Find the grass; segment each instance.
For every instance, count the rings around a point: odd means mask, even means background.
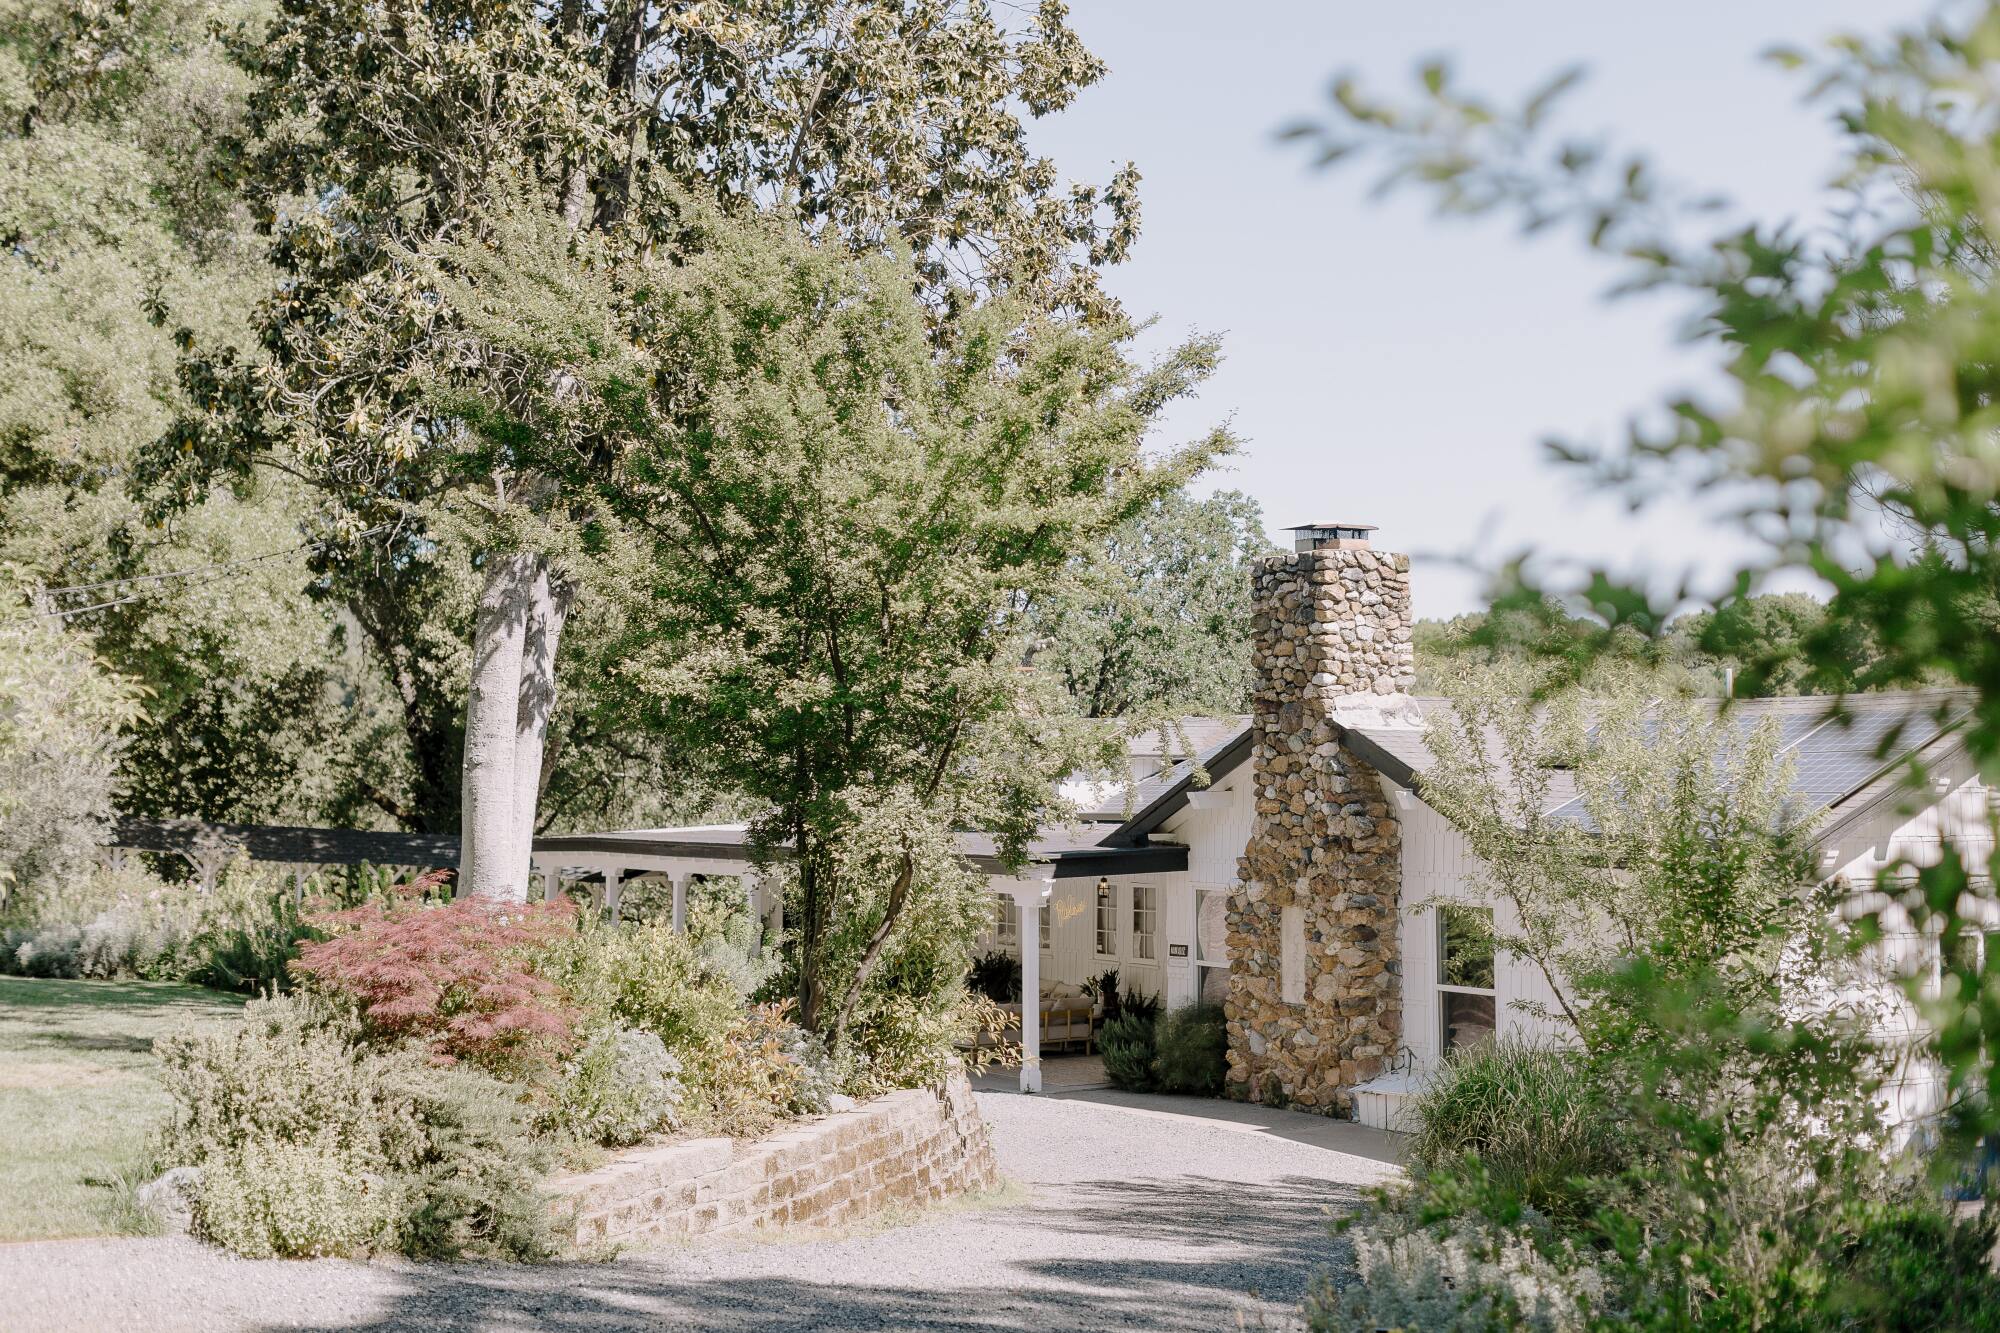
[[[135,1230],[128,1192],[146,1167],[149,1139],[168,1114],[170,1100],[154,1075],[153,1039],[185,1022],[213,1022],[234,1015],[243,999],[176,983],[51,980],[0,977],[0,1144],[0,1241],[110,1235]]]
[[[1600,1103],[1583,1058],[1576,1051],[1509,1040],[1488,1042],[1447,1059],[1415,1103],[1418,1128],[1409,1145],[1412,1161],[1426,1170],[1447,1170],[1476,1155],[1493,1181],[1543,1211],[1562,1218],[1589,1205],[1571,1186],[1572,1179],[1616,1172],[1626,1151],[1617,1128]]]

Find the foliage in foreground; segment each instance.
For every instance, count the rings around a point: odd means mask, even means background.
[[[1878,1044],[1880,1006],[1894,982],[1867,967],[1866,938],[1844,935],[1825,897],[1808,889],[1770,740],[1680,701],[1643,699],[1624,681],[1609,689],[1556,688],[1530,717],[1487,677],[1468,681],[1434,732],[1433,796],[1455,813],[1484,866],[1480,890],[1512,908],[1520,928],[1496,944],[1549,974],[1559,999],[1560,1048],[1505,1039],[1447,1062],[1419,1101],[1410,1186],[1382,1198],[1356,1225],[1364,1279],[1314,1298],[1316,1327],[1345,1330],[1401,1318],[1441,1327],[1808,1329],[1885,1327],[1883,1311],[1936,1310],[1936,1328],[2000,1325],[2000,1283],[1987,1263],[1994,1219],[1957,1220],[1882,1119],[1881,1090],[1904,1050]],[[1546,819],[1548,771],[1558,763],[1569,772],[1595,828],[1587,838]]]
[[[177,1113],[160,1149],[162,1164],[199,1167],[193,1219],[200,1234],[245,1255],[361,1254],[385,1249],[418,1256],[542,1257],[554,1245],[539,1175],[558,1157],[579,1164],[599,1151],[679,1131],[757,1136],[785,1118],[826,1113],[838,1097],[933,1081],[959,1064],[957,1045],[983,1013],[956,977],[949,988],[903,965],[881,976],[881,1003],[864,1006],[840,1055],[790,1019],[788,1002],[753,1003],[748,989],[769,980],[773,966],[733,918],[696,912],[692,934],[656,922],[624,927],[577,919],[567,900],[526,909],[402,893],[310,916],[315,932],[293,969],[299,992],[253,1004],[235,1029],[162,1044]]]
[[[1995,466],[1996,367],[2000,367],[2000,151],[2000,3],[1954,5],[1880,36],[1843,35],[1817,55],[1796,48],[1774,53],[1786,67],[1805,70],[1846,138],[1828,201],[1839,225],[1804,229],[1788,218],[1747,224],[1716,237],[1698,234],[1708,194],[1663,180],[1646,158],[1561,129],[1560,97],[1577,76],[1562,75],[1513,108],[1462,90],[1442,64],[1426,67],[1421,94],[1398,106],[1341,79],[1331,120],[1301,123],[1296,135],[1320,144],[1324,163],[1373,149],[1388,161],[1387,181],[1430,189],[1447,211],[1512,213],[1533,228],[1568,226],[1623,272],[1622,292],[1673,290],[1689,299],[1691,336],[1710,350],[1729,380],[1723,392],[1686,394],[1634,418],[1620,447],[1557,446],[1599,486],[1636,502],[1713,487],[1744,498],[1745,531],[1761,549],[1740,565],[1716,608],[1728,620],[1771,574],[1808,572],[1832,588],[1823,618],[1751,668],[1764,681],[1792,668],[1808,677],[1835,678],[1865,649],[1862,686],[1963,685],[1970,711],[1960,730],[1972,759],[1990,784],[2000,770],[2000,468]],[[1940,1170],[1948,1175],[1968,1167],[1981,1140],[2000,1131],[2000,979],[1950,961],[1989,904],[1964,891],[1984,875],[1947,844],[1942,862],[1896,904],[1945,948],[1942,984],[1911,977],[1910,996],[1933,1026],[1953,1108]],[[1686,592],[1637,572],[1593,571],[1572,601],[1598,624],[1559,649],[1571,665],[1615,648],[1623,634],[1660,635]],[[1517,560],[1502,583],[1501,609],[1542,605],[1545,595]]]

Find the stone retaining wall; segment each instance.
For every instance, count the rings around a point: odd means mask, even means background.
[[[929,1203],[996,1186],[999,1179],[988,1133],[962,1073],[935,1087],[896,1092],[752,1143],[710,1137],[629,1152],[597,1170],[556,1180],[551,1187],[565,1206],[574,1203],[576,1244],[582,1247],[800,1226],[832,1226],[859,1222],[893,1205]]]

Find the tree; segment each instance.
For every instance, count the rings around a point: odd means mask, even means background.
[[[1729,483],[1751,498],[1748,529],[1768,546],[1737,574],[1734,602],[1776,570],[1808,570],[1833,588],[1824,619],[1800,644],[1806,661],[1834,668],[1858,641],[1874,645],[1870,684],[1923,684],[1942,678],[1974,694],[1963,737],[1989,783],[2000,776],[2000,475],[1994,464],[2000,312],[1992,239],[2000,233],[1999,5],[1984,4],[1876,39],[1843,37],[1818,60],[1794,49],[1775,58],[1812,73],[1814,94],[1833,105],[1848,142],[1838,183],[1841,225],[1828,233],[1757,222],[1716,238],[1688,235],[1706,196],[1664,183],[1641,156],[1556,132],[1551,110],[1574,74],[1558,78],[1513,110],[1459,91],[1442,65],[1425,69],[1422,99],[1406,109],[1371,98],[1347,79],[1335,85],[1336,119],[1293,128],[1327,163],[1370,147],[1387,154],[1391,182],[1424,182],[1451,211],[1513,211],[1530,227],[1568,225],[1624,270],[1623,290],[1674,290],[1695,302],[1694,337],[1714,348],[1730,381],[1727,393],[1677,397],[1610,451],[1559,445],[1556,454],[1640,503],[1659,493]],[[2000,975],[1967,966],[1955,951],[1977,926],[1963,914],[1977,873],[1953,854],[1917,872],[1905,906],[1942,941],[1942,979],[1936,994],[1916,996],[1931,1015],[1956,1102],[1958,1147],[2000,1127]],[[1607,627],[1659,634],[1672,611],[1638,587],[1599,571],[1579,595]],[[1899,547],[1880,540],[1883,513],[1916,539]],[[1502,601],[1542,597],[1541,590],[1517,586]]]
[[[107,670],[80,635],[66,630],[47,605],[24,598],[4,566],[0,571],[0,650],[0,769],[8,779],[0,789],[0,907],[17,893],[31,893],[58,876],[80,870],[100,846],[112,812],[116,768],[126,729],[140,712],[140,691],[133,682]]]
[[[1448,681],[1450,704],[1425,735],[1434,761],[1421,780],[1423,798],[1463,834],[1492,897],[1513,906],[1520,929],[1498,942],[1540,970],[1571,1027],[1587,1035],[1575,986],[1598,984],[1628,959],[1643,958],[1664,977],[1681,978],[1720,965],[1765,984],[1777,964],[1776,950],[1803,931],[1809,906],[1798,889],[1809,875],[1802,829],[1786,818],[1792,779],[1773,725],[1744,729],[1712,705],[1662,692],[1657,677],[1620,668],[1599,671],[1587,687],[1565,682],[1545,663],[1529,658],[1489,665],[1462,665]],[[1558,774],[1576,795],[1554,799]]]
[[[1033,610],[1040,631],[1031,653],[1034,665],[1055,675],[1084,717],[1125,718],[1239,713],[1248,709],[1250,621],[1248,559],[1272,549],[1255,502],[1239,492],[1225,491],[1200,501],[1178,492],[1166,494],[1112,534],[1104,547],[1080,561],[1062,585]]]
[[[855,259],[776,224],[694,212],[685,250],[605,257],[556,217],[508,205],[481,235],[437,250],[435,283],[475,347],[451,378],[453,412],[483,436],[515,440],[526,462],[589,498],[603,523],[643,540],[651,565],[630,594],[644,610],[612,678],[683,763],[759,806],[752,832],[768,854],[782,849],[795,876],[793,924],[800,1018],[840,1038],[877,970],[944,935],[967,943],[988,908],[981,876],[963,861],[960,830],[990,829],[1004,858],[1020,859],[1064,773],[1104,758],[1102,729],[1079,723],[1042,676],[1019,669],[1033,605],[1115,530],[1232,446],[1222,431],[1149,462],[1141,443],[1160,411],[1195,387],[1216,361],[1213,342],[1195,342],[1142,371],[1122,351],[1130,329],[1052,319],[1006,297],[965,309],[940,354],[910,259],[885,254]]]
[[[361,7],[329,0],[285,0],[267,31],[241,30],[234,49],[255,81],[239,176],[269,230],[282,280],[259,312],[260,360],[202,347],[184,368],[192,396],[211,410],[184,418],[156,452],[154,475],[183,504],[221,478],[271,466],[307,476],[324,497],[322,570],[394,682],[415,762],[410,804],[389,811],[423,828],[464,822],[471,889],[512,893],[526,878],[525,846],[491,862],[482,850],[538,788],[577,553],[559,544],[589,518],[515,464],[506,441],[466,450],[461,428],[423,390],[453,353],[454,331],[414,273],[411,256],[471,225],[480,203],[500,180],[618,250],[675,243],[683,187],[784,212],[810,232],[866,249],[895,239],[911,247],[937,320],[1004,290],[1041,307],[1112,317],[1092,270],[1122,257],[1137,229],[1136,172],[1061,193],[1053,166],[1028,154],[1020,114],[1056,111],[1103,72],[1067,28],[1062,4],[1046,0],[1019,33],[1006,32],[985,0],[777,3],[685,8],[542,6],[499,0]],[[478,606],[444,635],[424,634],[423,608],[459,604],[444,541],[478,550]]]
[[[1716,676],[1729,671],[1733,680],[1732,694],[1743,697],[1849,693],[1866,688],[1879,655],[1871,630],[1859,624],[1829,625],[1826,604],[1806,593],[1754,595],[1731,600],[1720,610],[1695,612],[1673,619],[1668,625],[1669,651],[1692,670]]]
[[[166,305],[201,339],[223,345],[248,339],[243,312],[269,275],[248,217],[217,182],[217,142],[185,131],[192,122],[223,134],[242,117],[246,84],[209,33],[209,7],[175,0],[131,7],[28,0],[0,16],[0,376],[0,561],[48,594],[70,628],[86,633],[95,653],[144,685],[143,710],[118,758],[126,807],[140,812],[217,818],[314,817],[346,809],[352,794],[340,759],[360,743],[368,681],[346,669],[332,619],[298,594],[307,580],[297,490],[280,478],[212,494],[169,527],[147,522],[130,477],[140,449],[180,411],[173,335],[157,318]]]

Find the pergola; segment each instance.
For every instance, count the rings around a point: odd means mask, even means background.
[[[758,861],[786,857],[785,848],[754,848],[744,825],[715,825],[541,837],[534,844],[534,867],[543,876],[546,896],[555,897],[562,873],[601,875],[604,908],[616,916],[625,876],[634,871],[664,875],[671,885],[673,928],[684,929],[688,885],[695,876],[742,876],[750,910],[774,930],[782,927],[782,904],[759,871]],[[970,832],[959,835],[966,860],[988,874],[993,890],[1014,900],[1026,920],[1031,922],[1059,879],[1097,880],[1107,876],[1181,872],[1187,868],[1188,849],[1177,845],[1106,846],[1103,826],[1047,830],[1030,845],[1028,863],[1012,868],[998,856],[991,836]],[[1023,997],[1021,1091],[1033,1093],[1041,1090],[1040,1045],[1040,951],[1027,947],[1021,951]]]

